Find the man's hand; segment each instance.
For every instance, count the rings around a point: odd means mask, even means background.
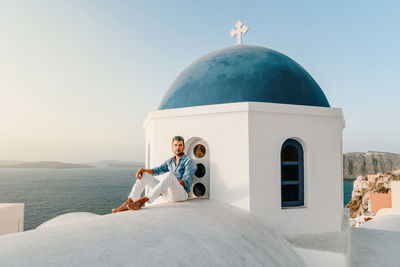
[[[140,180],[141,180],[144,172],[146,172],[152,175],[154,174],[152,169],[146,169],[142,168],[138,170],[136,174],[136,178]]]
[[[143,174],[145,170],[146,169],[142,168],[138,170],[136,174],[136,178],[140,180],[141,180]]]
[[[180,184],[184,187],[185,185],[184,180],[179,180]]]

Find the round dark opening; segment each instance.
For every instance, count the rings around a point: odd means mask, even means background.
[[[206,190],[205,186],[201,183],[196,183],[193,188],[193,190],[194,194],[198,197],[204,196],[206,191]]]
[[[206,170],[205,166],[201,163],[198,163],[197,165],[197,169],[195,173],[195,175],[196,177],[201,178],[205,175],[206,171]]]
[[[195,146],[193,152],[196,158],[203,158],[206,152],[206,148],[201,144],[199,144]]]

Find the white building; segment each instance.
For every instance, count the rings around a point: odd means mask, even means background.
[[[247,211],[271,224],[285,234],[319,232],[333,232],[341,230],[343,213],[342,140],[344,121],[341,109],[331,108],[322,90],[307,72],[298,64],[286,56],[275,51],[262,47],[241,45],[226,48],[213,52],[197,60],[183,71],[168,90],[158,110],[150,113],[144,124],[146,135],[146,165],[154,168],[170,156],[171,138],[176,135],[182,135],[186,141],[186,153],[197,161],[198,167],[191,190],[191,196],[216,199]],[[196,151],[201,153],[196,156]]]
[[[0,203],[0,235],[19,232],[22,232],[24,228],[24,203]]]

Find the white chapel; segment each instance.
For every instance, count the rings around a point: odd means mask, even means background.
[[[146,167],[155,167],[170,157],[171,138],[176,135],[182,135],[186,141],[186,154],[196,161],[198,169],[195,175],[190,194],[191,198],[206,198],[218,200],[244,210],[274,226],[281,232],[287,234],[299,233],[336,232],[341,230],[343,217],[342,134],[345,124],[341,108],[331,108],[323,91],[307,71],[289,57],[278,52],[264,47],[239,44],[212,52],[195,61],[181,72],[166,93],[157,110],[150,113],[144,124],[146,140]]]

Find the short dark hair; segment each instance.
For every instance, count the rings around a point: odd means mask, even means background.
[[[182,141],[184,144],[184,138],[181,136],[175,136],[172,138],[172,142],[176,141],[174,140],[178,141]]]

